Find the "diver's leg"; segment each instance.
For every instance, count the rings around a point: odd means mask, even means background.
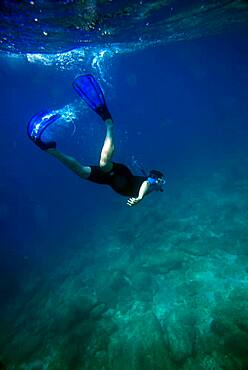
[[[78,175],[80,177],[86,179],[90,176],[91,172],[91,167],[87,166],[84,166],[79,162],[72,157],[66,155],[60,152],[56,149],[54,148],[52,148],[45,151],[56,158],[68,168]]]
[[[101,169],[105,172],[111,171],[113,166],[112,159],[112,158],[114,151],[113,131],[113,123],[112,119],[108,119],[105,121],[106,127],[106,134],[103,146],[101,153],[100,161],[100,165]]]

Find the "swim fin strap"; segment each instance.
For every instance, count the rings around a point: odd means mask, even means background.
[[[90,107],[92,109],[105,121],[108,119],[112,119],[111,115],[106,104],[105,98],[102,90],[98,83],[95,79],[90,73],[86,75],[82,75],[76,78],[73,83],[73,87],[78,94]]]

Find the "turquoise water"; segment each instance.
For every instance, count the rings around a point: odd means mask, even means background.
[[[248,229],[248,188],[247,109],[248,57],[246,11],[245,2],[201,2],[201,8],[197,8],[194,2],[177,3],[147,2],[137,11],[140,17],[135,28],[135,16],[125,19],[137,32],[123,36],[124,25],[116,26],[121,10],[112,7],[113,21],[106,17],[108,2],[98,6],[98,22],[112,22],[112,29],[122,30],[107,45],[104,38],[97,42],[96,28],[90,35],[92,45],[79,48],[65,24],[60,31],[68,34],[68,38],[51,39],[46,45],[29,33],[20,44],[14,25],[17,18],[13,7],[17,5],[18,23],[32,4],[7,2],[1,8],[1,15],[13,21],[5,24],[16,43],[12,48],[3,46],[0,61],[1,99],[0,226],[0,369],[41,370],[144,370],[213,370],[217,369],[244,370],[248,368]],[[57,109],[64,117],[48,132],[48,137],[56,140],[59,149],[86,164],[97,164],[105,134],[105,128],[99,117],[82,102],[72,89],[72,80],[81,73],[92,73],[102,86],[114,120],[115,146],[114,160],[128,165],[133,172],[140,176],[139,164],[146,169],[157,168],[164,172],[167,181],[163,193],[151,194],[133,208],[126,206],[127,198],[120,196],[109,187],[83,181],[32,143],[26,135],[27,121],[42,109]],[[176,39],[175,29],[187,25],[186,11],[201,21],[201,25],[191,24],[194,36],[184,33],[179,42],[167,42]],[[160,25],[147,34],[147,39],[136,43],[148,15]],[[35,2],[35,12],[41,6],[47,17],[54,11],[50,2]],[[61,17],[63,3],[74,14],[80,2],[58,2]],[[202,25],[210,21],[218,26],[210,35]],[[174,24],[165,35],[160,26],[163,20]],[[228,9],[232,9],[232,22],[222,23]],[[170,4],[179,19],[171,20],[167,11]],[[118,5],[127,12],[127,1]],[[137,15],[134,4],[129,14]],[[163,42],[157,44],[158,34]]]

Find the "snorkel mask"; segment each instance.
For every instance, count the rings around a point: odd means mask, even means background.
[[[156,184],[157,185],[160,187],[160,191],[163,191],[162,186],[166,183],[166,179],[165,181],[163,173],[157,170],[151,170],[148,177],[148,182],[152,185]]]

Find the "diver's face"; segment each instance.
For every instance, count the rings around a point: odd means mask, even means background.
[[[165,180],[162,176],[162,178],[157,178],[157,181],[156,181],[158,185],[162,185],[161,186],[165,184]]]

